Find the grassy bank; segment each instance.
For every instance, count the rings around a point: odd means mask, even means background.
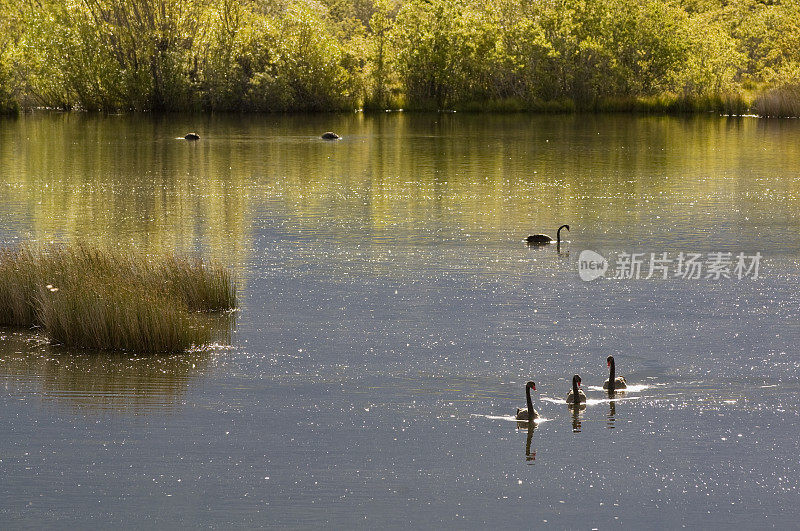
[[[177,352],[207,343],[210,338],[210,330],[204,323],[202,312],[215,312],[234,308],[236,304],[235,283],[226,269],[211,263],[174,257],[153,259],[142,256],[99,250],[84,246],[39,248],[24,246],[0,249],[0,325],[37,326],[55,343],[78,348],[143,352]]]
[[[469,112],[520,112],[566,114],[578,112],[599,113],[681,114],[688,113],[713,112],[736,115],[746,114],[752,110],[753,104],[750,96],[735,91],[722,94],[685,95],[666,94],[648,97],[642,96],[635,97],[629,96],[606,97],[587,102],[577,102],[571,99],[564,99],[552,101],[543,101],[539,100],[527,101],[514,98],[483,101],[473,101],[458,106],[453,110]],[[415,110],[413,106],[408,110]]]

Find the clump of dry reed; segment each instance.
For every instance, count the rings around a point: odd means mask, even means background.
[[[222,311],[234,308],[236,304],[236,291],[234,282],[228,270],[215,264],[208,264],[198,259],[190,259],[173,256],[164,259],[155,264],[149,275],[161,279],[166,290],[177,296],[181,297],[191,311],[209,312]]]
[[[236,306],[235,283],[228,270],[216,264],[176,257],[152,258],[97,249],[80,245],[73,247],[58,246],[42,248],[27,246],[0,249],[0,325],[40,326],[53,342],[80,348],[145,352],[178,352],[209,342],[211,333],[198,312],[224,311]]]
[[[30,248],[11,249],[7,248],[0,248],[0,324],[7,325],[22,326],[34,324],[36,320],[35,296],[41,276],[41,264]]]
[[[771,89],[764,93],[756,97],[754,104],[754,109],[757,114],[761,116],[772,117],[800,117],[800,83],[795,84],[789,84]]]

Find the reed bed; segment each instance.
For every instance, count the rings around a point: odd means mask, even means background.
[[[455,110],[470,112],[525,112],[563,114],[582,113],[630,113],[653,114],[684,114],[708,112],[717,112],[722,114],[739,115],[745,114],[751,106],[750,98],[745,94],[737,92],[721,92],[710,94],[681,94],[665,93],[653,96],[618,96],[597,98],[581,102],[568,98],[553,100],[524,99],[516,98],[495,99],[487,101],[473,101],[455,106]],[[409,110],[418,110],[412,105]]]
[[[236,307],[236,287],[228,270],[213,264],[207,264],[198,259],[189,259],[174,256],[161,260],[148,274],[161,279],[166,289],[183,300],[186,304],[190,311],[211,312],[227,310]]]
[[[759,95],[756,99],[754,105],[755,112],[760,116],[771,117],[800,117],[800,83],[795,84],[789,84],[769,90]]]
[[[229,271],[218,264],[172,256],[155,258],[102,250],[81,245],[71,247],[57,246],[38,248],[25,246],[0,249],[0,325],[40,326],[52,342],[74,347],[99,350],[147,352],[178,352],[207,343],[211,338],[211,328],[205,325],[205,317],[200,312],[218,312],[234,308],[236,304],[236,287]]]

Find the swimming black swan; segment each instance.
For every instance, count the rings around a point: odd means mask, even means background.
[[[527,408],[523,409],[517,408],[516,415],[516,420],[530,420],[538,418],[539,416],[538,412],[533,408],[530,391],[532,390],[536,390],[534,381],[527,381],[525,388],[526,392]]]
[[[570,390],[567,396],[566,401],[567,404],[573,404],[582,402],[586,402],[586,396],[584,392],[578,388],[581,384],[581,377],[577,374],[573,376],[572,383],[572,390]]]
[[[613,356],[607,356],[607,364],[610,369],[609,379],[604,382],[603,389],[607,390],[610,394],[618,390],[622,390],[627,388],[627,386],[625,378],[621,376],[615,376],[615,362]]]
[[[543,234],[535,234],[527,237],[526,242],[533,245],[547,244],[551,243],[553,239],[547,235]],[[570,230],[569,225],[563,225],[557,229],[557,243],[560,247],[561,240],[560,231],[565,228],[569,231]]]

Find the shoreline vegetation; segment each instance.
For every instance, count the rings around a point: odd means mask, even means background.
[[[520,0],[231,0],[25,0],[0,0],[0,114],[41,107],[66,110],[111,111],[207,111],[262,112],[381,110],[449,110],[489,112],[628,112],[754,114],[765,116],[800,116],[800,2],[787,0],[542,0],[533,3]]]
[[[236,305],[236,285],[229,271],[214,263],[172,256],[156,258],[96,249],[83,245],[38,247],[24,245],[14,248],[0,248],[0,325],[40,328],[52,343],[81,349],[146,353],[181,352],[211,342],[214,328],[209,314],[233,309]]]

